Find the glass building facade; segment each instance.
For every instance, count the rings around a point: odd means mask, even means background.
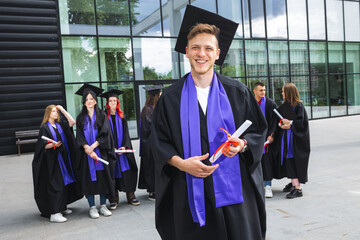
[[[143,87],[148,84],[162,83],[168,85],[190,71],[190,66],[185,56],[174,51],[177,36],[187,3],[221,15],[239,23],[235,37],[223,66],[214,68],[219,72],[236,79],[251,88],[256,81],[263,81],[267,87],[267,95],[280,104],[281,98],[281,89],[284,83],[293,82],[299,89],[301,98],[311,119],[356,114],[360,114],[360,1],[326,0],[76,0],[59,0],[60,22],[62,41],[62,55],[66,94],[67,109],[75,117],[82,107],[81,97],[74,94],[81,85],[86,82],[106,89],[118,88],[126,92],[119,98],[129,124],[131,138],[138,138],[139,115],[145,101],[146,94]],[[102,106],[106,103],[98,99]]]

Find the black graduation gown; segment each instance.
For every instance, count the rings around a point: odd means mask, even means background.
[[[161,237],[166,240],[187,239],[212,239],[221,240],[225,239],[252,240],[265,239],[266,223],[262,169],[260,163],[267,126],[258,104],[246,86],[239,82],[217,74],[228,96],[234,115],[235,127],[237,128],[247,119],[253,123],[244,135],[251,149],[240,155],[239,153],[244,202],[215,209],[215,204],[212,175],[204,179],[206,218],[206,225],[202,227],[193,221],[189,207],[186,182],[186,174],[167,163],[168,159],[175,155],[184,158],[180,120],[180,102],[182,89],[186,76],[169,87],[164,91],[153,113],[152,138],[152,145],[155,162],[156,191],[157,195],[155,212],[156,222],[156,227]],[[200,119],[202,154],[209,152],[209,148],[206,123],[206,119],[203,113],[199,113]],[[209,164],[208,159],[205,163]]]
[[[139,182],[139,186],[138,184],[139,189],[147,189],[148,192],[155,192],[155,177],[154,160],[151,148],[151,119],[153,111],[153,108],[149,106],[145,106],[143,111],[141,115],[140,144],[140,152],[141,160],[140,167]]]
[[[122,176],[122,178],[115,178],[115,189],[119,191],[129,192],[133,192],[136,190],[137,180],[137,176],[138,170],[134,155],[133,153],[126,153],[126,157],[128,161],[130,169],[124,172],[121,172]],[[122,118],[122,125],[123,137],[121,146],[129,149],[133,149],[132,147],[127,121],[125,118]],[[114,134],[113,139],[114,137],[115,146],[118,146],[117,139],[117,132],[116,130],[117,128],[115,120],[115,116],[116,115],[112,116],[111,115],[113,124]]]
[[[108,161],[110,165],[103,164],[105,170],[96,171],[97,180],[92,182],[89,169],[88,158],[83,147],[84,144],[88,144],[84,134],[83,129],[78,128],[76,132],[76,138],[80,151],[82,190],[83,194],[102,194],[106,195],[110,198],[112,198],[116,195],[114,191],[115,187],[114,172],[115,160],[114,143],[109,123],[107,116],[104,112],[100,111],[96,117],[100,119],[100,127],[98,127],[98,135],[96,139],[99,143],[98,148],[100,152],[101,158]]]
[[[309,124],[308,117],[305,109],[302,103],[299,103],[295,108],[296,117],[293,121],[291,128],[293,135],[293,151],[296,174],[298,178],[300,183],[306,183],[308,180],[308,168],[310,152],[310,145]],[[275,173],[274,178],[280,179],[284,177],[288,177],[288,174],[286,168],[287,161],[286,156],[286,133],[284,139],[285,143],[283,159],[283,164],[281,167],[281,141],[284,130],[277,125],[273,149],[274,149]]]
[[[275,113],[274,114],[273,109],[277,107],[276,103],[271,99],[266,97],[265,110],[265,116],[268,128],[266,136],[264,142],[265,142],[268,137],[274,132],[276,131],[276,127],[277,121]],[[262,164],[263,173],[263,177],[264,181],[269,181],[273,179],[274,174],[273,159],[272,154],[273,148],[273,144],[269,144],[268,151],[267,153],[263,154],[261,162]]]
[[[64,120],[59,123],[62,128],[69,146],[70,152],[71,164],[76,180],[76,182],[69,184],[65,186],[60,166],[58,161],[57,154],[60,150],[61,153],[68,171],[70,174],[71,170],[68,161],[67,151],[63,143],[59,148],[45,149],[46,141],[40,138],[43,136],[53,139],[53,137],[47,124],[45,124],[40,128],[38,140],[35,147],[35,151],[32,166],[33,178],[34,194],[36,203],[42,216],[48,217],[52,214],[58,213],[66,210],[66,205],[84,197],[81,193],[81,187],[79,175],[79,156],[76,151],[77,147],[74,135],[72,129],[67,121]],[[58,140],[63,141],[57,129],[54,129]]]

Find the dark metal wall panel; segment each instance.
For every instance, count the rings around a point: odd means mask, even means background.
[[[60,35],[58,17],[57,0],[0,0],[0,155],[13,154],[17,153],[17,147],[15,143],[15,131],[26,130],[39,129],[42,119],[45,107],[50,104],[60,104],[64,105],[64,90],[60,43]],[[34,145],[21,146],[22,152],[33,151]]]

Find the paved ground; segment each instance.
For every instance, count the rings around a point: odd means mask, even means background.
[[[268,225],[267,240],[297,240],[360,239],[360,116],[343,117],[333,119],[315,120],[310,122],[312,151],[310,160],[309,175],[309,183],[303,186],[304,197],[291,200],[285,199],[285,195],[281,190],[289,181],[285,179],[273,182],[274,198],[266,200],[267,206]],[[122,239],[135,240],[139,239],[154,240],[160,239],[154,227],[154,202],[147,200],[147,192],[137,190],[137,196],[142,205],[135,207],[128,205],[125,201],[125,197],[122,193],[120,207],[113,212],[112,217],[93,220],[88,217],[88,206],[85,198],[71,205],[70,208],[74,211],[66,223],[58,224],[50,223],[47,219],[40,217],[33,196],[33,192],[31,168],[32,154],[28,153],[20,157],[16,155],[0,156],[0,239],[109,239]],[[135,149],[138,149],[138,141],[134,141]]]

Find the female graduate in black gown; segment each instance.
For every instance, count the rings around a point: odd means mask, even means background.
[[[82,198],[79,182],[77,177],[79,162],[78,156],[76,153],[76,142],[72,130],[72,126],[76,123],[71,116],[61,105],[48,105],[45,110],[44,116],[39,133],[39,137],[36,144],[34,158],[32,163],[34,191],[35,199],[42,216],[49,217],[51,222],[65,222],[67,219],[61,214],[69,214],[73,211],[67,209],[67,205],[77,200]],[[50,143],[41,138],[43,136],[58,142],[55,144]],[[62,113],[61,120],[58,110]]]
[[[115,197],[110,199],[110,205],[109,209],[116,209],[117,205],[119,201],[118,191],[125,191],[128,203],[134,206],[140,205],[140,203],[136,198],[135,193],[137,182],[137,176],[138,170],[135,159],[134,155],[131,151],[130,153],[117,153],[116,159],[115,172]],[[101,96],[107,99],[106,106],[107,118],[109,122],[111,129],[112,134],[115,145],[115,149],[123,150],[132,148],[127,121],[123,114],[123,112],[120,107],[120,102],[117,96],[124,92],[116,89],[112,89],[107,92],[103,93]]]
[[[139,180],[139,189],[146,189],[149,194],[148,199],[151,200],[155,200],[155,171],[154,167],[155,161],[153,157],[151,146],[151,119],[153,111],[160,97],[161,93],[162,85],[156,85],[154,86],[144,87],[148,94],[146,101],[141,113],[140,132],[140,154],[141,158]]]
[[[280,169],[277,174],[281,177],[285,176],[291,179],[291,183],[287,184],[283,190],[285,192],[291,192],[285,196],[289,199],[303,196],[302,190],[299,183],[305,184],[308,180],[308,167],[310,151],[309,123],[307,114],[303,104],[302,104],[298,90],[294,83],[286,83],[282,89],[282,96],[285,102],[279,107],[279,111],[284,118],[278,126],[275,137],[276,159]]]
[[[100,214],[106,216],[110,216],[113,214],[106,208],[106,197],[110,198],[114,196],[114,170],[115,160],[114,145],[111,130],[105,113],[98,108],[97,101],[97,95],[101,93],[104,90],[88,84],[85,84],[75,93],[83,97],[83,107],[80,113],[77,117],[77,126],[76,137],[80,150],[82,185],[82,190],[88,200],[90,208],[89,214],[92,219],[95,219],[100,217],[95,205],[94,195],[99,194],[100,196]],[[98,157],[109,162],[109,166],[98,160]]]

